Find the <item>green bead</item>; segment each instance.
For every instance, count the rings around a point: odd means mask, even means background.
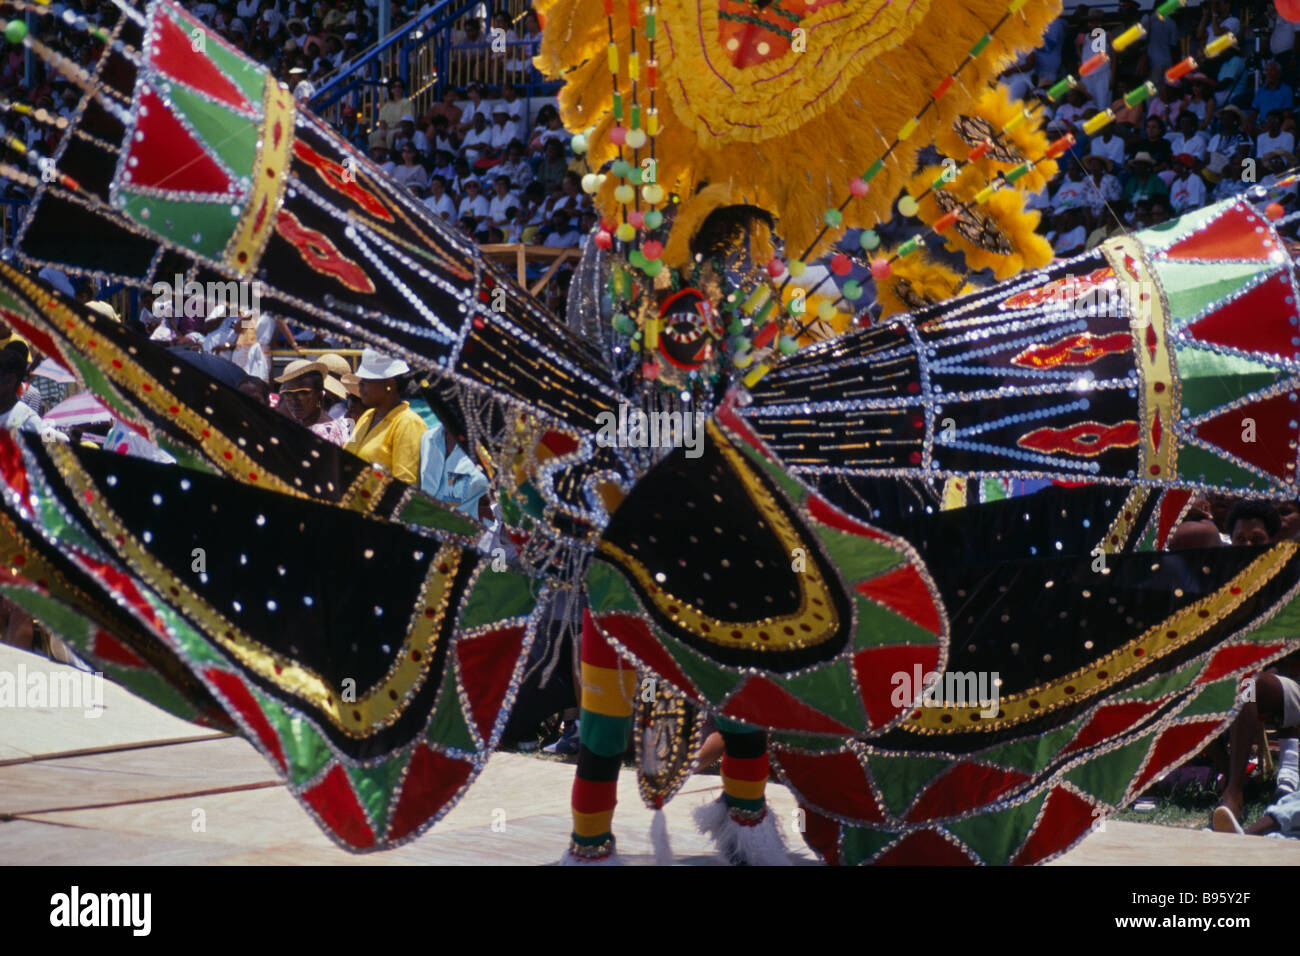
[[[802,295],[795,295],[786,305],[786,309],[789,314],[796,316],[804,314],[806,310],[806,298]]]
[[[1071,75],[1060,80],[1051,86],[1047,92],[1047,96],[1052,102],[1056,102],[1077,85],[1075,78]]]
[[[864,173],[861,178],[868,183],[883,170],[884,163],[884,159],[877,159]]]
[[[625,335],[630,335],[636,331],[636,324],[626,313],[617,313],[613,316],[612,323],[615,330]]]
[[[972,47],[969,54],[972,58],[977,57],[988,47],[992,40],[992,36],[986,32]]]
[[[744,330],[744,324],[741,319],[738,317],[727,326],[727,333],[730,335],[740,335]]]
[[[626,177],[629,184],[636,185],[640,185],[642,181],[642,171],[637,167],[632,167]]]
[[[922,246],[919,238],[914,236],[905,241],[898,249],[897,253],[900,258],[905,257],[917,251]]]
[[[879,246],[881,242],[880,237],[876,231],[871,229],[866,229],[861,232],[859,239],[861,247],[867,251],[873,250]]]
[[[855,301],[861,297],[864,292],[860,283],[854,280],[849,280],[844,285],[841,291],[845,299],[851,301]]]
[[[658,275],[664,266],[662,260],[646,260],[641,267],[646,275],[653,278]]]
[[[625,160],[620,159],[615,161],[612,165],[610,170],[616,177],[625,178],[631,169],[631,164]]]
[[[794,337],[787,335],[782,335],[778,341],[778,350],[783,354],[791,354],[798,349],[798,342]]]
[[[644,222],[647,229],[652,230],[658,229],[663,224],[663,213],[657,210],[649,210],[644,215]]]
[[[824,216],[824,220],[827,226],[833,228],[837,228],[841,225],[843,218],[841,211],[835,207],[827,210]]]
[[[15,19],[8,22],[4,30],[4,35],[7,42],[14,45],[21,45],[27,34],[27,27],[24,21],[19,19]]]
[[[632,249],[627,253],[628,262],[635,267],[643,269],[646,262],[644,255],[639,249]]]

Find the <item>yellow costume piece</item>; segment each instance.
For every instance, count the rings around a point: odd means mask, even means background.
[[[374,409],[368,409],[358,419],[353,436],[345,446],[345,450],[353,453],[365,460],[382,466],[397,479],[412,485],[418,485],[420,481],[420,445],[426,426],[420,415],[411,409],[408,402],[400,402],[378,423],[374,424]]]
[[[851,2],[838,0],[805,3],[796,27],[787,17],[778,47],[757,57],[742,58],[734,45],[736,24],[720,15],[718,0],[660,0],[656,43],[661,131],[656,138],[657,182],[689,205],[700,183],[728,184],[736,202],[748,202],[775,213],[788,247],[799,253],[816,237],[826,210],[844,201],[850,180],[863,174],[928,100],[932,92],[1009,9],[1005,0]],[[571,130],[595,128],[588,139],[592,168],[620,155],[606,134],[613,123],[612,84],[606,53],[610,35],[602,5],[586,0],[536,0],[547,24],[536,66],[566,83],[559,97],[562,119]],[[1060,0],[1032,0],[1000,26],[987,48],[963,69],[958,82],[925,113],[914,132],[894,152],[866,195],[848,204],[841,227],[828,230],[815,251],[824,251],[850,227],[872,226],[885,214],[914,164],[917,151],[969,104],[969,91],[979,91],[1019,54],[1037,46],[1046,27],[1060,12]],[[618,207],[612,196],[617,177],[610,176],[596,199],[607,216]],[[614,4],[614,37],[629,37],[626,4]],[[627,110],[631,93],[625,72],[619,76]],[[624,149],[629,160],[647,154]]]
[[[936,131],[934,144],[945,155],[959,161],[964,159],[982,138],[981,134],[989,129],[999,133],[1028,107],[1024,101],[1012,99],[1006,87],[1000,85],[988,90],[974,103],[968,104],[953,122],[945,125]],[[1007,172],[1025,160],[1034,160],[1042,157],[1049,145],[1049,138],[1041,127],[1046,118],[1040,110],[1007,133],[1002,133],[999,138],[1006,152],[991,154],[970,164],[989,182],[1000,172]],[[1029,194],[1036,193],[1055,177],[1058,171],[1058,163],[1052,159],[1037,164],[1014,184],[1016,189]]]
[[[892,262],[890,278],[876,281],[877,300],[882,309],[882,318],[905,312],[912,312],[927,305],[942,301],[960,294],[966,290],[964,279],[951,268],[933,261],[922,252]]]

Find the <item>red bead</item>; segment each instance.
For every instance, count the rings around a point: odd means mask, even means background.
[[[644,226],[644,213],[639,210],[631,210],[628,214],[628,223],[638,230]]]
[[[954,82],[954,76],[950,75],[943,79],[931,94],[933,100],[937,100],[946,94]]]
[[[775,339],[778,329],[776,322],[769,322],[756,334],[753,340],[753,348],[764,348]]]
[[[612,247],[612,236],[607,230],[602,230],[597,232],[593,240],[598,248],[606,251]]]
[[[992,142],[986,139],[971,150],[967,158],[970,162],[978,161],[983,158],[988,154],[992,147]]]
[[[1062,155],[1075,144],[1075,137],[1071,133],[1066,133],[1055,140],[1051,143],[1045,152],[1044,159],[1055,159]]]
[[[942,233],[956,223],[959,217],[959,210],[953,210],[947,213],[934,223],[933,228],[936,233]]]
[[[611,143],[615,145],[621,146],[625,144],[627,131],[625,127],[616,124],[609,129],[608,138]]]
[[[773,257],[767,264],[766,269],[768,273],[772,278],[776,278],[782,275],[785,271],[785,265],[779,257]]]
[[[1099,69],[1109,61],[1109,56],[1104,52],[1096,54],[1082,64],[1079,69],[1080,76],[1087,76]]]
[[[870,271],[873,277],[878,280],[882,280],[888,278],[891,273],[891,265],[888,259],[880,257],[873,260],[870,265]]]
[[[1271,220],[1276,220],[1280,218],[1284,215],[1284,210],[1281,204],[1274,202],[1268,204],[1265,208],[1265,215]]]
[[[851,269],[851,262],[846,254],[839,253],[832,257],[830,265],[832,271],[837,275],[843,276],[849,273]]]
[[[852,195],[859,198],[867,195],[869,189],[869,185],[862,177],[856,177],[850,181],[850,191]]]
[[[661,370],[659,364],[653,361],[643,363],[642,370],[643,377],[649,380],[655,380],[659,375]]]
[[[656,260],[661,256],[663,249],[662,243],[656,240],[648,240],[642,244],[641,250],[644,257],[648,260]]]

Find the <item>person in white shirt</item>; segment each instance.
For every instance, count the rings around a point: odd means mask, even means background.
[[[492,132],[487,126],[486,117],[481,113],[475,113],[470,131],[465,135],[462,146],[462,152],[471,164],[476,163],[487,155],[492,147]]]
[[[464,195],[458,206],[458,214],[461,219],[469,218],[474,221],[476,230],[481,227],[489,212],[489,202],[480,193],[478,180],[468,179],[463,183]]]
[[[1179,154],[1174,157],[1175,177],[1169,185],[1169,201],[1174,212],[1179,213],[1204,206],[1206,198],[1206,191],[1204,183],[1200,176],[1192,171],[1196,165],[1196,159],[1188,154]]]
[[[1115,164],[1106,156],[1095,152],[1085,156],[1083,162],[1088,171],[1088,180],[1091,194],[1086,201],[1093,212],[1099,212],[1108,204],[1116,202],[1121,198],[1122,192],[1118,179],[1112,173]],[[1094,139],[1093,146],[1098,143]]]
[[[1261,133],[1257,139],[1256,150],[1256,156],[1262,158],[1275,151],[1280,150],[1290,153],[1295,151],[1295,143],[1294,134],[1281,129],[1283,115],[1280,110],[1272,110],[1267,114],[1265,132]]]
[[[494,173],[506,176],[510,179],[513,187],[517,189],[525,188],[533,179],[533,171],[531,166],[523,157],[523,145],[515,141],[509,145],[505,161],[493,169]]]
[[[1114,124],[1110,124],[1098,135],[1092,138],[1090,142],[1090,152],[1110,160],[1112,167],[1123,163],[1125,155],[1125,142],[1115,131]]]
[[[439,175],[435,175],[430,178],[429,185],[429,193],[423,201],[426,206],[436,214],[449,221],[455,220],[457,214],[457,207],[451,196],[446,191],[446,179]]]
[[[1188,154],[1194,156],[1199,162],[1204,162],[1208,156],[1208,143],[1206,137],[1198,131],[1199,121],[1195,114],[1188,110],[1184,110],[1178,115],[1178,132],[1167,134],[1166,139],[1170,145],[1171,155]]]
[[[473,127],[473,120],[476,115],[483,115],[485,124],[490,121],[490,107],[483,101],[481,85],[473,83],[467,88],[468,103],[461,108],[461,117],[456,131],[464,137]]]
[[[1071,162],[1067,165],[1065,178],[1053,196],[1051,205],[1053,212],[1057,213],[1089,204],[1095,191],[1084,177],[1082,168],[1076,163]]]
[[[399,153],[407,142],[413,144],[418,156],[422,157],[428,154],[428,141],[424,133],[415,128],[414,116],[410,114],[404,114],[399,123],[396,134],[393,138],[392,148]]]
[[[419,163],[414,144],[407,142],[402,149],[402,164],[396,167],[391,174],[394,180],[399,184],[409,189],[413,186],[423,190],[428,187],[428,175],[423,166]]]
[[[1061,258],[1083,251],[1087,238],[1086,228],[1080,221],[1077,209],[1069,208],[1058,211],[1054,223],[1056,228],[1045,236],[1050,242],[1057,257]]]
[[[503,157],[511,144],[516,141],[520,140],[521,135],[515,122],[511,117],[509,108],[503,103],[498,102],[495,106],[493,112],[494,123],[491,129],[490,143],[495,157]]]
[[[518,195],[511,190],[511,180],[505,176],[497,176],[494,182],[494,194],[489,203],[488,223],[491,227],[504,230],[520,207],[521,203]]]

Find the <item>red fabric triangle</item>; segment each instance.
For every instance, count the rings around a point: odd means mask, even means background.
[[[818,813],[800,803],[800,808],[805,813],[803,838],[806,844],[830,866],[842,866],[838,852],[838,839],[840,831],[839,823]]]
[[[469,701],[471,713],[483,741],[489,740],[520,654],[520,649],[525,631],[524,627],[507,627],[482,634],[469,639],[462,637],[457,644],[457,654],[460,665],[460,679]]]
[[[231,181],[200,144],[165,105],[154,91],[146,88],[141,95],[136,129],[143,137],[132,136],[128,165],[130,177],[126,182],[128,188],[150,188],[218,194],[228,194],[232,188]]]
[[[144,668],[148,666],[145,660],[111,634],[101,628],[96,630],[93,646],[93,654],[98,658],[117,664],[137,668]]]
[[[1229,674],[1248,667],[1256,662],[1266,658],[1283,647],[1281,643],[1262,645],[1247,643],[1241,643],[1219,649],[1203,672],[1196,680],[1196,684],[1203,684],[1211,682]]]
[[[1069,846],[1090,827],[1095,819],[1093,805],[1061,787],[1055,787],[1049,795],[1037,826],[1014,859],[1012,865],[1026,865],[1035,863]]]
[[[1154,547],[1162,550],[1166,548],[1168,536],[1173,530],[1178,517],[1191,496],[1190,490],[1170,489],[1163,492],[1159,506],[1159,516]]]
[[[259,740],[278,762],[281,768],[287,771],[287,763],[280,739],[266,718],[257,702],[240,677],[232,673],[216,668],[208,668],[204,674],[228,704],[235,709],[253,731]]]
[[[191,39],[169,16],[160,13],[156,19],[158,29],[151,61],[154,66],[174,80],[193,88],[226,105],[248,112],[253,112],[253,106],[239,88],[216,67],[215,63],[204,55],[193,50]]]
[[[808,705],[766,678],[752,675],[742,686],[739,692],[732,696],[723,709],[723,715],[740,721],[793,733],[831,733],[852,736],[856,731]]]
[[[1220,720],[1207,720],[1186,724],[1175,725],[1166,730],[1159,738],[1149,757],[1145,768],[1131,790],[1135,794],[1140,793],[1150,781],[1179,759],[1194,750],[1198,750],[1217,729],[1220,724]]]
[[[942,620],[933,598],[924,580],[914,565],[907,564],[857,584],[855,590],[936,635],[942,631]]]
[[[893,679],[896,674],[914,675],[918,667],[922,678],[937,666],[940,648],[936,645],[897,645],[888,647],[867,649],[854,655],[853,664],[865,709],[873,730],[897,718],[898,714],[912,710],[913,700],[908,700],[901,708],[892,701],[898,686]],[[912,696],[921,693],[922,687],[913,687]]]
[[[1186,329],[1186,334],[1197,341],[1222,345],[1248,352],[1263,352],[1294,358],[1300,350],[1290,342],[1299,332],[1292,319],[1298,317],[1294,294],[1285,275],[1279,274],[1261,283],[1231,302],[1226,302]]]
[[[696,700],[704,700],[692,682],[663,647],[644,621],[630,614],[604,614],[599,616],[600,627],[614,638],[644,665],[672,684],[679,690]]]
[[[1158,702],[1138,701],[1120,703],[1100,708],[1090,721],[1083,727],[1067,747],[1061,751],[1061,756],[1090,747],[1130,728],[1137,721],[1158,707]]]
[[[807,506],[812,517],[817,521],[843,532],[868,538],[874,540],[889,542],[894,540],[878,530],[849,517],[815,494],[808,497]]]
[[[882,866],[974,866],[974,860],[951,841],[932,830],[926,829],[908,836],[875,860],[875,865]]]
[[[1295,474],[1294,468],[1288,470],[1286,465],[1295,463],[1296,455],[1290,448],[1290,442],[1297,437],[1297,429],[1291,425],[1300,415],[1300,404],[1291,401],[1285,392],[1272,398],[1255,402],[1224,412],[1194,427],[1195,435],[1282,480]],[[1250,442],[1243,441],[1243,421],[1248,418],[1255,420],[1255,440]]]
[[[1028,775],[1016,770],[963,762],[946,772],[925,791],[907,816],[908,822],[919,822],[970,811],[991,803],[1010,790],[1029,779]]]
[[[316,811],[320,818],[331,831],[351,847],[362,849],[375,845],[375,835],[368,822],[364,811],[342,767],[336,764],[318,784],[303,793],[302,798]]]
[[[825,812],[863,822],[880,822],[885,819],[873,795],[868,781],[856,757],[852,753],[842,752],[820,755],[808,755],[777,748],[773,753],[790,786],[796,791],[802,802],[806,802]]]
[[[1198,261],[1215,260],[1234,260],[1265,261],[1275,248],[1264,247],[1264,241],[1271,238],[1268,231],[1258,233],[1254,230],[1264,222],[1259,217],[1239,206],[1233,206],[1206,227],[1170,247],[1165,253],[1168,258]]]
[[[459,791],[468,779],[472,768],[468,762],[449,757],[421,743],[412,754],[402,786],[402,791],[389,822],[387,841],[396,841],[413,832],[439,812]]]

